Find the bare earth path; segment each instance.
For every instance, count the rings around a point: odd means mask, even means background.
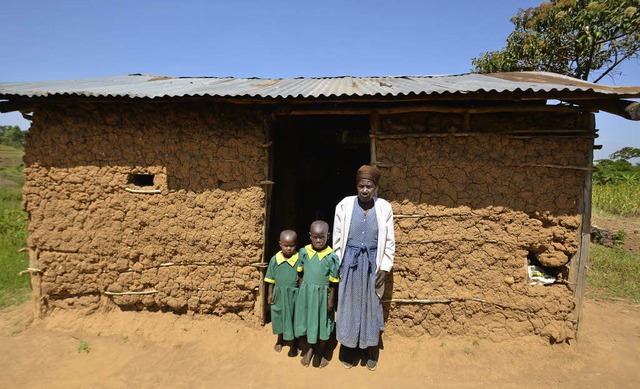
[[[324,369],[301,367],[298,358],[288,358],[285,351],[279,355],[272,350],[274,339],[269,326],[256,328],[241,322],[228,322],[215,317],[189,316],[143,312],[110,312],[84,316],[76,312],[56,312],[45,319],[33,321],[31,304],[0,310],[0,388],[215,388],[219,387],[244,388],[324,388],[328,387],[449,388],[636,388],[640,380],[640,304],[586,299],[578,342],[551,346],[538,337],[531,337],[498,343],[461,337],[411,339],[385,335],[378,369],[374,373],[361,366],[346,371],[337,359],[337,349],[329,366]],[[594,217],[594,224],[610,230],[626,231],[625,249],[640,253],[640,221],[636,219],[602,218]],[[78,352],[82,340],[91,350]]]
[[[640,218],[611,216],[593,215],[592,220],[592,225],[614,232],[623,231],[625,235],[622,247],[623,248],[634,253],[640,253]]]
[[[555,387],[574,388],[633,388],[640,382],[640,306],[621,302],[586,300],[580,339],[570,345],[549,345],[534,337],[499,343],[464,338],[412,339],[386,336],[379,367],[374,373],[361,366],[346,371],[337,360],[337,349],[329,366],[324,369],[301,367],[298,359],[275,353],[272,348],[274,338],[268,326],[255,329],[241,322],[229,322],[213,317],[194,317],[155,313],[112,312],[83,316],[73,312],[57,312],[43,320],[30,322],[31,310],[29,304],[0,313],[0,388],[199,388],[222,387],[262,388],[337,387],[397,387],[474,388],[478,387],[549,388]],[[82,340],[90,347],[89,353],[77,351]]]

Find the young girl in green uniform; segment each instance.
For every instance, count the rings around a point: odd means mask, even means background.
[[[268,294],[268,302],[271,306],[271,320],[273,333],[278,335],[274,350],[280,352],[285,342],[290,345],[289,356],[297,356],[297,347],[294,341],[293,319],[295,303],[298,291],[298,273],[299,257],[296,251],[297,241],[297,234],[291,230],[285,230],[280,233],[279,245],[281,250],[271,258],[265,276],[265,281],[269,283]]]
[[[302,276],[301,284],[296,301],[296,307],[294,315],[294,330],[295,336],[303,339],[306,344],[301,361],[302,366],[308,366],[314,355],[321,360],[318,365],[321,369],[329,363],[325,353],[326,343],[334,329],[334,302],[336,286],[338,282],[339,260],[337,256],[327,244],[329,226],[326,222],[318,220],[312,223],[310,230],[311,244],[299,250],[300,263],[298,269]]]

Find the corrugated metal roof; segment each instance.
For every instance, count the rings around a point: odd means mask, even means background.
[[[243,97],[262,98],[286,98],[305,99],[343,97],[396,97],[424,95],[429,96],[453,94],[522,92],[526,93],[581,92],[603,97],[640,97],[640,87],[605,86],[551,73],[537,72],[521,72],[517,73],[474,74],[423,76],[358,77],[300,78],[265,79],[261,78],[173,77],[136,74],[102,78],[60,81],[0,83],[0,98],[66,96],[146,98],[181,97],[210,97],[233,98]]]

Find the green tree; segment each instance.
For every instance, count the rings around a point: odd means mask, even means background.
[[[506,38],[506,47],[501,50],[486,52],[471,60],[476,72],[483,73],[513,71],[548,71],[586,80],[592,75],[595,84],[607,75],[614,75],[617,67],[623,62],[632,58],[640,58],[640,0],[552,0],[534,8],[521,9],[511,20],[516,29]]]
[[[21,131],[20,127],[16,126],[0,126],[0,144],[22,150],[24,149],[25,139],[25,132]]]
[[[629,160],[635,158],[640,157],[640,149],[631,147],[625,147],[609,155],[610,159],[597,160],[595,166],[596,170],[593,175],[593,183],[603,185],[611,185],[640,183],[640,164],[633,165]]]
[[[636,158],[640,158],[640,148],[629,147],[625,147],[615,152],[610,155],[610,158],[614,160],[621,160],[628,161],[631,159]]]

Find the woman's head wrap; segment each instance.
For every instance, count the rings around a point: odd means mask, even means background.
[[[372,181],[377,187],[381,174],[378,168],[374,166],[368,165],[363,165],[358,169],[357,173],[356,182],[358,182],[362,179],[368,179]]]

